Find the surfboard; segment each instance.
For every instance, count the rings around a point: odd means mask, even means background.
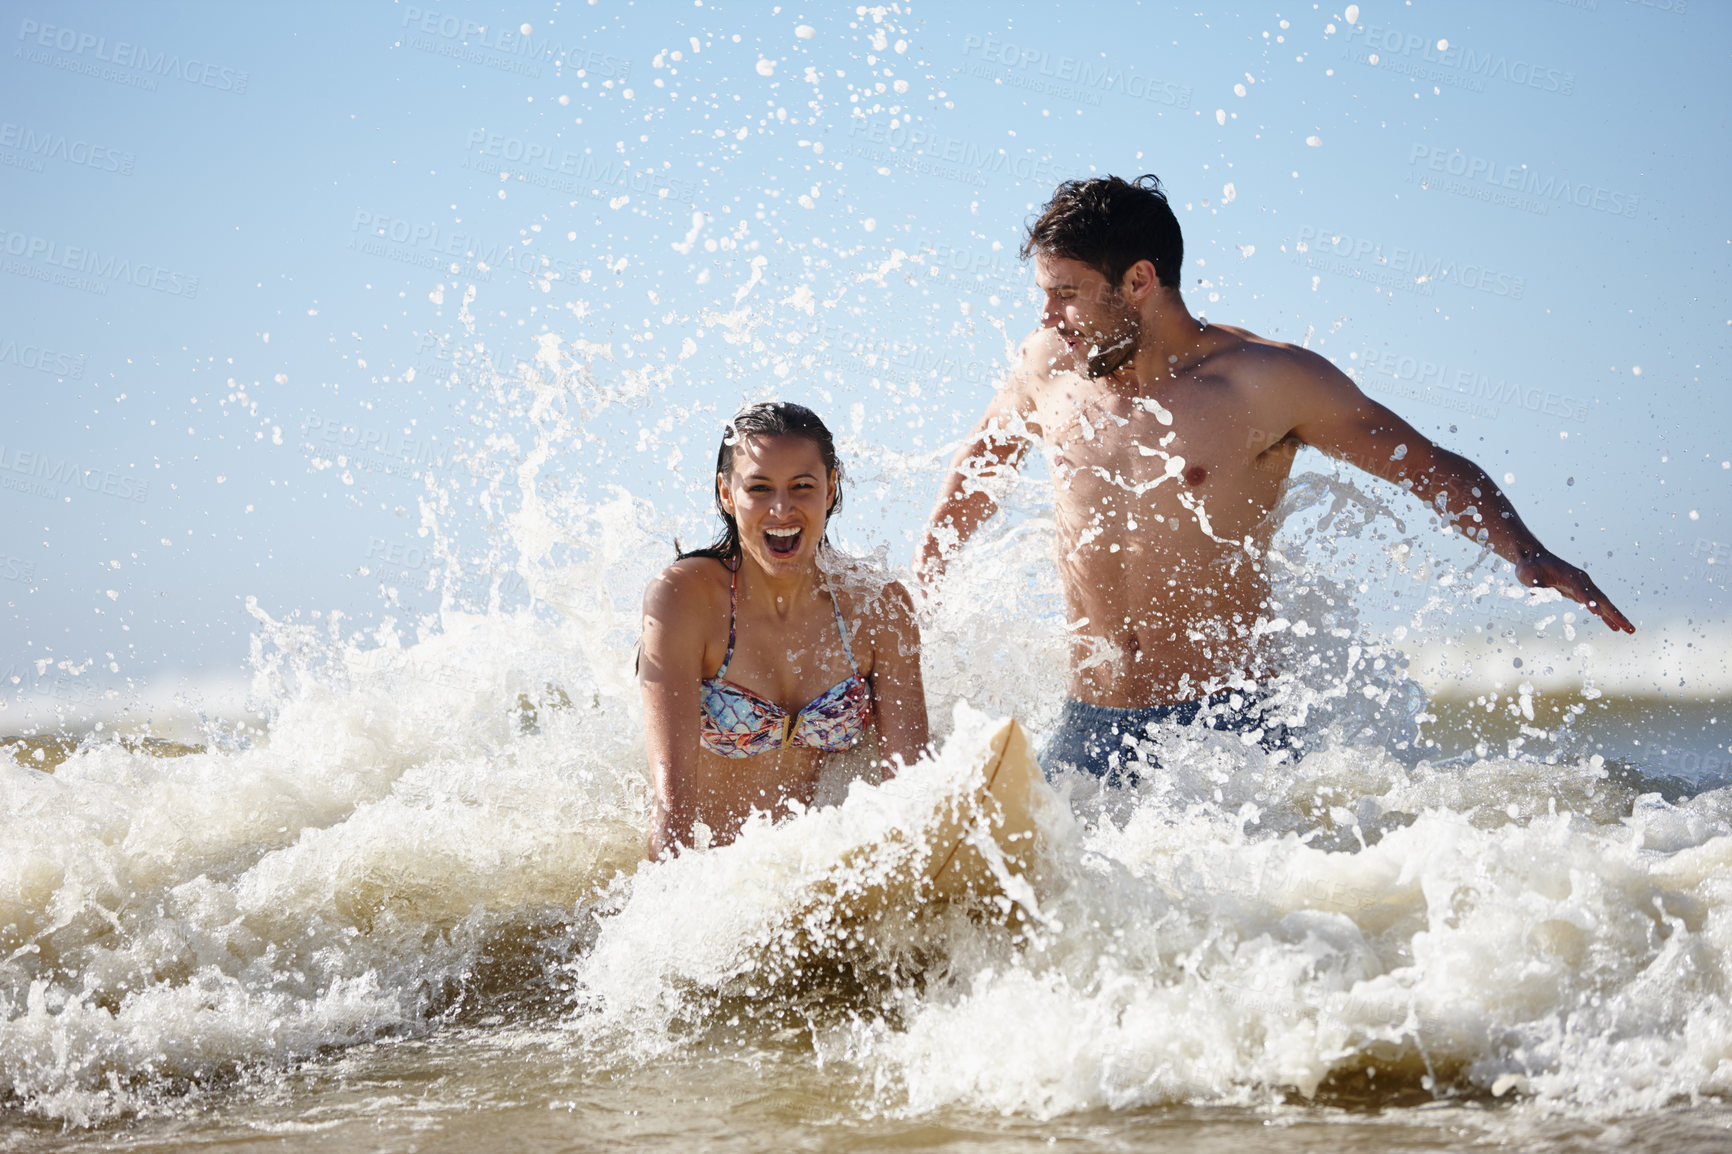
[[[976,765],[960,792],[936,809],[930,824],[922,832],[930,852],[924,878],[929,896],[948,899],[999,892],[1003,884],[989,857],[997,857],[1011,876],[1022,876],[1035,864],[1036,828],[1032,807],[1039,792],[1052,793],[1043,777],[1024,728],[1012,717],[997,726],[976,758]]]
[[[993,720],[958,705],[959,726],[938,757],[923,759],[880,785],[857,781],[844,802],[811,811],[787,823],[792,837],[758,863],[762,878],[803,891],[774,919],[786,926],[786,935],[770,934],[782,958],[829,952],[863,925],[886,919],[902,923],[931,902],[962,902],[992,906],[1000,917],[1028,904],[1040,851],[1040,831],[1052,815],[1068,812],[1042,775],[1025,729],[1014,719]],[[730,853],[739,842],[706,852]]]
[[[949,747],[936,761],[920,763],[875,789],[885,791],[878,799],[866,795],[850,801],[868,805],[866,828],[877,830],[830,865],[814,891],[831,916],[847,921],[916,907],[927,902],[1004,897],[1007,882],[1029,873],[1038,858],[1036,811],[1052,792],[1042,775],[1024,728],[1013,719],[1006,719],[959,740],[978,743],[963,752]]]
[[[787,823],[788,839],[765,842],[753,872],[759,885],[788,888],[787,901],[766,897],[770,920],[750,934],[762,966],[796,980],[804,959],[836,955],[879,940],[879,933],[907,948],[909,928],[924,909],[953,903],[993,919],[1016,919],[1019,911],[1036,914],[1041,836],[1066,809],[1044,779],[1024,728],[1013,719],[994,720],[957,705],[958,727],[937,757],[925,758],[880,785],[856,780],[845,801],[808,812]]]

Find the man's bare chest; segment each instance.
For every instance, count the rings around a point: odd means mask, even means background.
[[[1142,498],[1165,488],[1201,493],[1244,474],[1260,448],[1247,442],[1245,422],[1220,401],[1210,397],[1170,408],[1154,398],[1111,398],[1108,402],[1089,398],[1051,407],[1041,414],[1043,441],[1056,485],[1081,490],[1113,489]]]
[[[1097,529],[1103,541],[1119,540],[1118,532],[1173,530],[1175,543],[1191,529],[1205,537],[1238,539],[1262,523],[1278,499],[1292,455],[1267,453],[1267,439],[1252,428],[1247,406],[1228,389],[1201,389],[1163,399],[1073,396],[1066,404],[1043,406],[1041,433],[1053,480],[1055,512],[1063,526]]]

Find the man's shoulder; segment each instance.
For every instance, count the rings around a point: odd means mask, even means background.
[[[1061,359],[1068,353],[1062,341],[1050,330],[1043,327],[1031,332],[1018,347],[1012,365],[999,381],[985,419],[990,422],[1012,422],[1017,432],[1038,432],[1038,411],[1056,380],[1064,371]]]
[[[1315,382],[1339,376],[1339,370],[1326,358],[1314,351],[1294,344],[1265,337],[1242,328],[1211,323],[1210,328],[1219,332],[1224,339],[1199,366],[1199,371],[1239,386],[1254,389],[1268,385],[1297,383],[1303,381]]]
[[[1069,353],[1063,341],[1051,328],[1042,326],[1030,333],[1022,342],[1017,351],[1016,363],[1006,382],[1006,386],[1033,392],[1048,384],[1064,370],[1063,365]]]
[[[1208,329],[1224,338],[1209,360],[1230,363],[1272,365],[1310,363],[1318,355],[1304,347],[1265,336],[1237,326],[1222,325],[1211,322]]]

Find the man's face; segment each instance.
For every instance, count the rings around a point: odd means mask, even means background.
[[[1042,325],[1052,329],[1064,340],[1075,370],[1091,377],[1106,376],[1129,362],[1137,352],[1141,328],[1137,314],[1115,286],[1102,273],[1081,261],[1036,253],[1034,265],[1036,283],[1045,296]]]

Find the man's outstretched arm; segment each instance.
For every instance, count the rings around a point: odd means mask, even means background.
[[[1001,393],[953,458],[933,510],[917,546],[913,564],[915,578],[929,593],[943,576],[948,559],[998,510],[997,502],[983,483],[1004,471],[1018,469],[1030,446],[1026,437],[1010,431],[1016,416],[1013,406],[1001,402]]]
[[[1030,448],[1030,436],[1040,431],[1027,423],[1033,407],[1030,394],[1050,378],[1059,343],[1049,330],[1037,329],[1019,347],[1016,363],[998,389],[979,422],[953,458],[933,510],[914,552],[913,567],[917,583],[930,594],[943,576],[947,562],[999,508],[991,492],[993,480],[1020,467]]]
[[[1585,571],[1552,554],[1525,525],[1507,497],[1477,463],[1434,444],[1395,413],[1364,395],[1351,381],[1321,358],[1314,358],[1305,395],[1310,402],[1292,431],[1300,440],[1328,454],[1411,490],[1418,498],[1433,506],[1446,522],[1512,563],[1523,585],[1552,588],[1583,605],[1614,630],[1633,633],[1634,625],[1613,605]]]

